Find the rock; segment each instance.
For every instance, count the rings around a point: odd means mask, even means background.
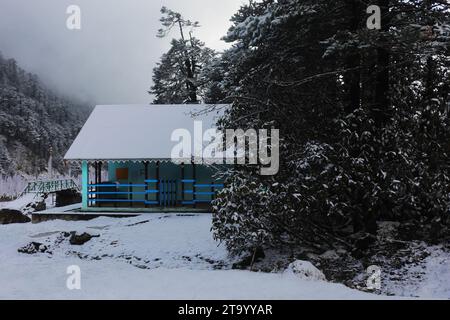
[[[333,260],[339,259],[339,257],[338,253],[334,250],[329,250],[327,251],[321,255],[320,254],[320,258],[326,259]]]
[[[27,223],[31,221],[31,219],[18,210],[8,209],[0,209],[0,224],[24,223]]]
[[[94,237],[99,237],[99,235],[91,235],[87,233],[84,233],[80,235],[76,234],[76,232],[71,232],[71,235],[69,241],[71,245],[82,245],[87,242],[91,240]]]
[[[305,280],[322,281],[326,281],[326,278],[324,274],[311,263],[307,261],[297,260],[290,264],[289,265],[285,271],[285,273],[289,274],[293,274],[300,278]]]
[[[52,253],[48,251],[48,247],[44,245],[41,243],[36,242],[32,242],[18,249],[19,254],[20,253],[30,254],[41,253]]]
[[[45,201],[40,201],[42,202],[37,202],[31,205],[31,206],[34,210],[35,211],[37,212],[46,210],[46,205]]]

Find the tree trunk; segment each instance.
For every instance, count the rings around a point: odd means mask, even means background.
[[[193,62],[188,57],[185,62],[186,72],[187,70],[187,76],[186,85],[188,93],[189,99],[188,103],[197,103],[197,89],[196,85],[192,82],[194,78]]]

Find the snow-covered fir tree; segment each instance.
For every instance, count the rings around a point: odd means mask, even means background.
[[[382,13],[381,30],[367,29],[367,5],[361,1],[291,0],[277,1],[265,0],[244,5],[232,19],[233,24],[225,39],[233,45],[223,56],[221,77],[216,78],[215,88],[224,88],[233,105],[221,123],[227,128],[278,128],[282,139],[279,174],[272,177],[258,176],[251,167],[237,166],[227,182],[227,187],[215,202],[214,231],[216,238],[225,242],[235,254],[258,247],[307,245],[320,251],[336,245],[355,251],[354,242],[359,237],[377,233],[377,221],[384,219],[411,223],[417,227],[415,237],[430,240],[449,237],[450,173],[449,160],[450,123],[448,104],[450,68],[449,49],[449,5],[441,1],[426,1],[380,0],[373,3],[379,5]]]

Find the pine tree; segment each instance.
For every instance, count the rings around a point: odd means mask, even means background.
[[[199,102],[200,88],[199,75],[204,65],[208,63],[216,54],[214,51],[208,48],[199,40],[193,36],[193,29],[199,27],[199,23],[184,19],[180,14],[164,7],[160,10],[163,16],[160,20],[164,28],[159,30],[157,36],[163,38],[167,36],[173,27],[177,27],[180,34],[180,38],[171,40],[171,47],[167,53],[162,56],[161,60],[153,70],[153,85],[149,93],[155,95],[154,104],[174,104],[189,103],[194,104]],[[186,29],[191,29],[186,37]]]

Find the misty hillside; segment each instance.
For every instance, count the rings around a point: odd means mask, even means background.
[[[89,114],[88,107],[79,102],[59,96],[43,85],[36,75],[27,72],[19,67],[14,59],[7,59],[0,54],[0,176],[10,175],[20,173],[36,175],[46,170],[50,147],[53,149],[54,160],[53,165],[59,171],[63,170],[62,158]]]

